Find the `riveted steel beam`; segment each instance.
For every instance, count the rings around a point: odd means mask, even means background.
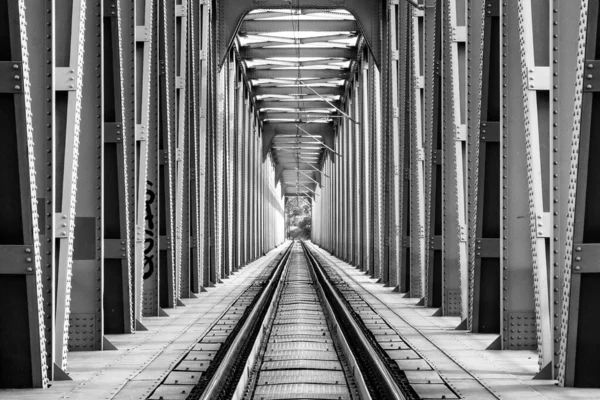
[[[304,68],[300,69],[293,68],[285,69],[281,69],[273,68],[275,69],[263,70],[250,69],[246,75],[248,79],[266,79],[289,78],[302,79],[309,78],[332,79],[346,79],[349,71],[344,69],[308,69]]]
[[[296,21],[292,24],[292,20],[246,20],[242,22],[240,27],[239,32],[244,33],[269,33],[282,32],[286,31],[291,32],[297,30],[321,32],[337,32],[358,31],[359,29],[357,22],[353,20],[311,20],[304,19]]]
[[[352,13],[356,20],[359,30],[364,37],[373,54],[377,64],[379,64],[382,52],[380,32],[383,2],[372,3],[359,0],[329,0],[325,1],[309,0],[300,0],[296,7],[303,9],[322,9],[329,6],[333,9],[345,9]],[[220,22],[217,28],[217,57],[219,64],[223,63],[228,50],[233,44],[235,35],[243,23],[242,19],[250,11],[256,8],[267,9],[288,9],[289,5],[283,4],[277,0],[266,0],[258,4],[250,0],[222,0],[218,3],[216,20]]]
[[[258,86],[253,89],[254,95],[258,96],[279,95],[302,96],[309,96],[315,94],[310,89],[298,86],[276,87],[270,87]],[[328,86],[313,86],[312,88],[318,93],[323,96],[328,96],[332,95],[339,96],[343,95],[344,91],[342,87]]]
[[[319,109],[330,109],[334,107],[328,103],[323,101],[299,101],[279,100],[272,99],[268,100],[258,101],[256,104],[258,109],[273,108],[281,109],[300,110],[309,110],[313,111]],[[339,102],[332,102],[335,106],[339,106]]]
[[[296,58],[317,57],[328,58],[351,59],[356,58],[356,50],[351,48],[312,48],[302,47],[298,49],[294,48],[261,48],[257,49],[243,48],[240,51],[240,56],[245,59],[258,59],[281,58]]]

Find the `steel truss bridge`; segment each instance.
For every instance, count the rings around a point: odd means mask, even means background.
[[[69,359],[78,353],[118,349],[114,338],[146,332],[153,321],[185,307],[187,301],[204,297],[284,242],[284,198],[300,197],[312,205],[312,242],[399,294],[456,322],[452,327],[473,335],[493,334],[489,350],[536,351],[535,376],[565,387],[600,387],[600,183],[598,123],[600,80],[598,2],[586,0],[134,0],[6,0],[0,6],[0,302],[0,388],[46,388],[69,377]]]

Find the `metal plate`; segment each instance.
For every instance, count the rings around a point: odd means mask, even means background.
[[[156,390],[149,398],[149,400],[185,400],[194,386],[195,385],[160,385]]]
[[[395,334],[384,334],[380,335],[378,334],[374,334],[375,338],[376,339],[378,343],[401,342],[403,342],[403,341],[400,337],[400,336],[394,333]]]
[[[182,361],[175,369],[175,371],[184,371],[201,372],[205,372],[210,364],[210,361]]]
[[[434,383],[438,383],[442,384],[444,383],[442,379],[436,371],[416,371],[407,370],[405,373],[408,379],[411,384],[416,383],[414,384],[423,383],[427,384]]]
[[[413,389],[416,391],[420,398],[424,400],[429,399],[459,399],[445,384],[412,384]]]
[[[386,350],[386,352],[390,357],[391,358],[395,360],[410,359],[419,359],[421,358],[417,353],[412,350]]]
[[[279,370],[302,369],[325,370],[341,370],[341,365],[338,361],[308,360],[300,359],[298,360],[270,361],[264,361],[261,367],[261,371],[264,370]]]
[[[288,334],[283,334],[279,335],[272,335],[269,340],[273,343],[290,342],[310,342],[327,343],[331,343],[331,339],[329,336],[317,335]]]
[[[201,343],[196,344],[193,349],[195,351],[218,351],[221,345],[220,343],[213,343],[199,342]]]
[[[268,345],[267,354],[271,351],[283,351],[296,350],[319,351],[334,351],[334,348],[331,344],[314,342],[288,342],[284,343],[271,343]]]
[[[264,361],[272,361],[293,360],[297,359],[312,360],[324,360],[337,361],[338,359],[337,354],[333,351],[318,351],[296,350],[276,351],[272,351],[268,349],[264,357]]]
[[[407,350],[411,348],[405,343],[406,342],[400,341],[398,342],[391,342],[379,343],[380,347],[385,350]]]
[[[413,359],[411,360],[395,360],[401,370],[432,370],[431,366],[424,360],[420,359]]]
[[[301,318],[285,318],[287,319],[279,318],[275,319],[275,325],[296,324],[312,324],[325,325],[326,323],[325,319],[317,316],[315,316],[312,318],[303,314],[302,314]]]
[[[346,385],[312,384],[283,384],[281,385],[269,385],[256,387],[254,397],[262,400],[275,399],[333,399],[350,400],[351,396]]]
[[[187,372],[175,371],[171,372],[164,382],[165,385],[194,385],[198,383],[201,376],[202,376],[202,372]]]
[[[273,325],[273,332],[289,332],[291,331],[299,333],[304,332],[309,332],[314,335],[314,331],[328,332],[327,327],[322,325],[306,324],[285,324],[281,325]]]
[[[284,370],[282,371],[262,371],[260,372],[257,384],[260,385],[267,385],[287,383],[325,384],[341,384],[345,383],[345,374],[341,371],[306,370]]]
[[[214,357],[216,353],[216,351],[201,351],[191,350],[186,356],[184,360],[185,361],[211,361]]]

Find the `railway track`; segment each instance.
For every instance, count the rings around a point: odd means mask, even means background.
[[[378,315],[369,313],[367,307],[356,309],[356,298],[344,287],[338,288],[326,266],[322,266],[307,245],[295,241],[268,267],[256,288],[240,298],[241,306],[237,306],[223,316],[215,326],[174,370],[185,381],[184,385],[173,384],[173,379],[164,381],[148,400],[210,399],[349,399],[420,399],[396,360],[390,356],[398,352],[406,354],[401,338],[392,335]]]

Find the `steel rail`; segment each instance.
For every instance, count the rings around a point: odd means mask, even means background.
[[[383,361],[372,347],[363,331],[356,322],[340,296],[325,275],[311,251],[305,243],[301,241],[307,259],[312,266],[319,279],[321,286],[326,292],[329,298],[329,302],[337,312],[336,317],[344,322],[347,328],[345,334],[349,337],[355,338],[359,348],[357,350],[365,355],[371,371],[377,378],[378,388],[385,393],[385,398],[389,399],[406,400],[405,396]]]
[[[279,282],[282,273],[289,260],[292,248],[294,243],[292,242],[288,247],[276,268],[273,276],[261,294],[232,343],[211,379],[199,399],[210,400],[218,399],[223,389],[230,381],[233,368],[238,362],[239,355],[244,346],[244,342],[250,335],[254,325],[260,317],[259,313],[265,308]]]

